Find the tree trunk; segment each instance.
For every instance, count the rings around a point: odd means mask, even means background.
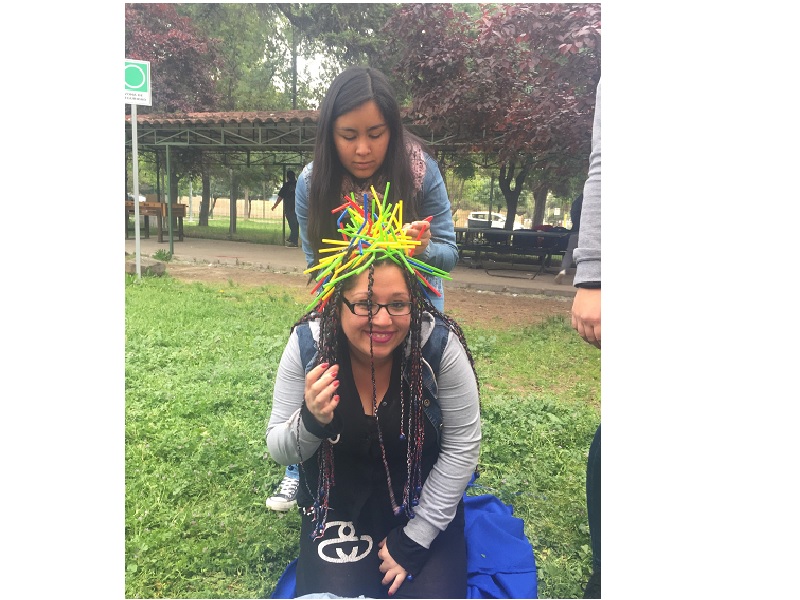
[[[172,204],[178,203],[178,191],[179,177],[173,165],[173,168],[170,174],[169,191],[169,197]],[[173,163],[176,161],[172,161]]]
[[[211,193],[210,177],[204,162],[201,175],[202,187],[202,196],[200,210],[200,215],[198,225],[207,227],[208,225]]]
[[[291,27],[292,37],[292,109],[297,111],[297,69],[298,47],[298,27],[292,23]],[[291,12],[292,8],[291,5],[287,8]]]
[[[457,178],[455,174],[451,174],[450,185],[447,187],[451,205],[451,214],[455,215],[458,210],[460,210],[464,191],[465,180],[461,178]]]
[[[161,167],[161,154],[159,151],[155,151],[156,175],[156,201],[162,202]]]
[[[174,204],[178,203],[178,188],[179,178],[174,165],[175,161],[173,160],[173,167],[170,173],[169,192],[168,203]],[[168,205],[167,208],[167,216],[166,222],[167,231],[170,231],[170,226],[173,232],[176,231],[177,225],[177,217],[174,216],[174,213]],[[169,215],[173,215],[170,224]]]
[[[514,172],[516,168],[516,160],[509,163],[502,163],[500,171],[500,175],[498,179],[498,184],[506,201],[507,208],[505,229],[509,230],[513,230],[513,225],[516,220],[516,215],[519,197],[524,185],[524,183],[530,168],[530,164],[527,160],[515,177]],[[512,179],[515,184],[513,190],[511,186]]]
[[[534,204],[534,208],[532,222],[532,226],[538,226],[543,224],[544,217],[546,209],[546,202],[549,189],[547,183],[538,183],[533,187]]]
[[[237,188],[238,184],[236,176],[231,168],[230,173],[231,180],[230,209],[229,239],[236,233],[236,212],[238,191]]]

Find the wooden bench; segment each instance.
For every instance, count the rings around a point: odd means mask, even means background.
[[[509,231],[500,229],[478,228],[455,228],[460,260],[465,258],[465,253],[469,253],[473,267],[483,267],[482,259],[495,261],[508,262],[510,266],[535,263],[539,268],[537,274],[550,267],[553,256],[563,257],[569,232],[518,230]]]
[[[164,242],[164,222],[168,217],[168,208],[166,203],[156,202],[139,202],[139,215],[145,217],[145,237],[149,239],[149,217],[153,216],[157,218],[158,228],[158,242]],[[179,241],[183,241],[184,234],[183,225],[183,220],[186,215],[186,205],[178,203],[172,203],[173,228],[177,230]],[[131,223],[131,218],[135,216],[135,207],[132,201],[125,201],[126,217],[126,239],[128,239],[130,231],[134,231],[135,223]]]
[[[144,237],[149,239],[149,227],[150,217],[159,217],[161,213],[160,203],[154,202],[139,202],[139,213],[140,217],[144,217]],[[135,207],[133,201],[125,201],[125,208],[126,234],[126,239],[129,239],[131,233],[135,233]]]

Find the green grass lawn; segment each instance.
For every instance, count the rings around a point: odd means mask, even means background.
[[[263,502],[281,480],[284,468],[270,460],[264,437],[275,373],[292,324],[304,309],[307,294],[274,287],[246,288],[182,283],[172,279],[126,276],[126,407],[125,592],[127,598],[261,598],[269,596],[286,565],[297,556],[299,521],[297,514],[268,511]],[[483,440],[477,493],[491,492],[514,507],[515,515],[525,520],[525,532],[535,549],[541,598],[579,598],[591,565],[585,503],[585,466],[589,445],[600,418],[600,353],[579,338],[564,320],[559,319],[509,332],[464,327],[474,355],[482,389]]]
[[[241,241],[264,244],[283,245],[284,241],[282,224],[280,220],[270,219],[251,219],[237,218],[236,227],[236,233],[230,234],[230,221],[229,217],[209,219],[208,226],[200,227],[196,220],[190,221],[184,218],[184,237],[211,239]],[[287,238],[289,234],[289,229],[287,224],[285,232]]]

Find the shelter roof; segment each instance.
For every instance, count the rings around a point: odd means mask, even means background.
[[[290,111],[215,112],[172,113],[154,114],[137,114],[137,122],[142,125],[218,125],[243,123],[272,124],[292,122],[293,123],[316,123],[318,116],[318,110],[293,110]],[[126,115],[126,123],[130,124],[130,115]]]
[[[318,110],[291,110],[287,111],[228,112],[137,114],[137,144],[140,149],[153,150],[165,146],[184,147],[211,150],[218,152],[247,151],[313,153]],[[408,129],[423,139],[435,150],[451,150],[466,142],[447,132],[434,134],[428,127],[414,123],[406,114],[404,121]],[[132,146],[131,115],[125,115],[126,146]]]

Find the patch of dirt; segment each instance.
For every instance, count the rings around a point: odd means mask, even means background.
[[[446,312],[463,325],[502,329],[507,329],[539,323],[553,316],[569,317],[573,298],[488,292],[445,286]],[[241,287],[279,286],[288,290],[296,290],[302,302],[311,289],[304,274],[276,273],[245,266],[210,265],[202,264],[185,264],[168,262],[166,273],[179,281],[229,285],[229,281]]]
[[[569,318],[573,297],[554,297],[534,295],[486,292],[462,288],[449,288],[445,287],[445,312],[457,320],[460,324],[498,329],[511,329],[540,323],[553,316]]]

